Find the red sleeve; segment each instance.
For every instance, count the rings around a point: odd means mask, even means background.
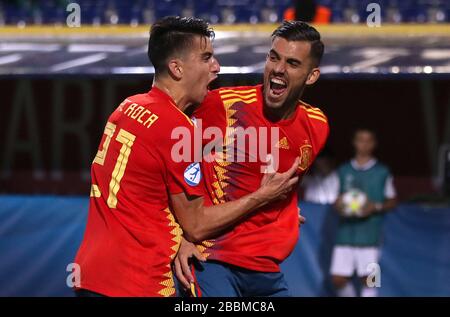
[[[182,118],[177,126],[187,133],[182,135],[184,136],[173,139],[169,137],[163,148],[162,156],[166,171],[167,186],[171,194],[176,194],[184,192],[188,195],[195,196],[203,196],[204,192],[202,186],[203,177],[201,169],[201,152],[194,156],[195,149],[197,144],[197,149],[201,149],[201,140],[195,141],[194,125],[189,122],[187,118]]]
[[[190,196],[203,196],[204,193],[202,185],[203,177],[201,169],[201,162],[182,162],[176,163],[172,162],[167,164],[168,176],[168,186],[170,194],[177,194],[183,192]]]
[[[328,120],[324,114],[323,115],[325,121],[320,120],[310,119],[310,122],[312,126],[313,140],[314,144],[313,148],[314,150],[313,154],[314,158],[314,160],[321,151],[325,145],[329,135],[329,127]]]

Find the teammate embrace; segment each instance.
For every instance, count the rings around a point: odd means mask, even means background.
[[[220,68],[213,54],[212,41],[214,33],[203,19],[168,17],[152,25],[149,42],[149,57],[155,68],[153,87],[148,93],[128,97],[109,117],[91,172],[92,182],[88,221],[84,237],[75,261],[81,268],[81,282],[76,291],[81,296],[174,296],[176,292],[172,268],[172,262],[180,282],[194,294],[204,296],[289,296],[288,288],[278,265],[292,252],[298,237],[298,215],[296,185],[324,145],[329,132],[327,118],[320,110],[300,101],[304,88],[316,82],[320,75],[319,66],[324,47],[316,30],[304,22],[285,22],[272,33],[272,48],[268,53],[262,85],[243,87],[228,87],[208,92],[208,85],[216,78]],[[216,127],[222,131],[223,141],[209,153],[212,159],[196,162],[195,157],[200,148],[192,147],[190,159],[181,159],[173,149],[178,141],[172,137],[174,129],[182,127],[195,135],[197,119],[202,119],[203,128]],[[245,132],[250,128],[267,128],[269,143],[276,130],[276,158],[270,152],[268,156],[277,163],[275,172],[267,169],[267,161],[251,154],[251,147],[237,141],[240,126]],[[190,105],[198,105],[192,120],[183,113]],[[193,255],[204,262],[191,268],[188,262]],[[144,125],[151,117],[152,125]],[[239,153],[244,159],[235,159]],[[134,114],[140,108],[140,115]]]

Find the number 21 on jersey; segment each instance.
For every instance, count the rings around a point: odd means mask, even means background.
[[[117,204],[117,194],[120,188],[120,183],[125,171],[130,153],[136,137],[132,134],[124,129],[120,129],[114,141],[121,143],[122,145],[112,173],[109,185],[108,192],[107,204],[109,208],[116,208]],[[105,160],[111,141],[112,140],[116,130],[116,125],[110,122],[107,122],[104,132],[106,136],[102,147],[98,151],[93,162],[102,166],[104,165]],[[93,184],[91,188],[91,197],[100,197],[101,193],[98,185]]]

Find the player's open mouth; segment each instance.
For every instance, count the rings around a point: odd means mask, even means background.
[[[218,76],[216,75],[208,82],[207,86],[207,90],[210,90],[211,83],[215,80],[216,80]]]
[[[276,78],[271,78],[269,83],[270,87],[270,94],[273,98],[277,98],[281,96],[287,89],[287,84],[284,79]]]

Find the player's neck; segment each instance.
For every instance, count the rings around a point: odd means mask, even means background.
[[[294,102],[287,105],[286,104],[284,105],[280,108],[269,108],[265,104],[263,108],[265,117],[270,121],[272,122],[276,122],[284,120],[287,120],[293,117],[294,114],[297,107],[297,102]]]
[[[189,107],[190,103],[186,98],[187,94],[182,88],[176,85],[174,85],[167,81],[163,80],[156,80],[153,82],[153,86],[156,87],[171,97],[175,104],[175,106],[183,112]]]
[[[374,158],[372,155],[357,154],[355,157],[356,162],[360,165],[364,165],[365,164]]]

